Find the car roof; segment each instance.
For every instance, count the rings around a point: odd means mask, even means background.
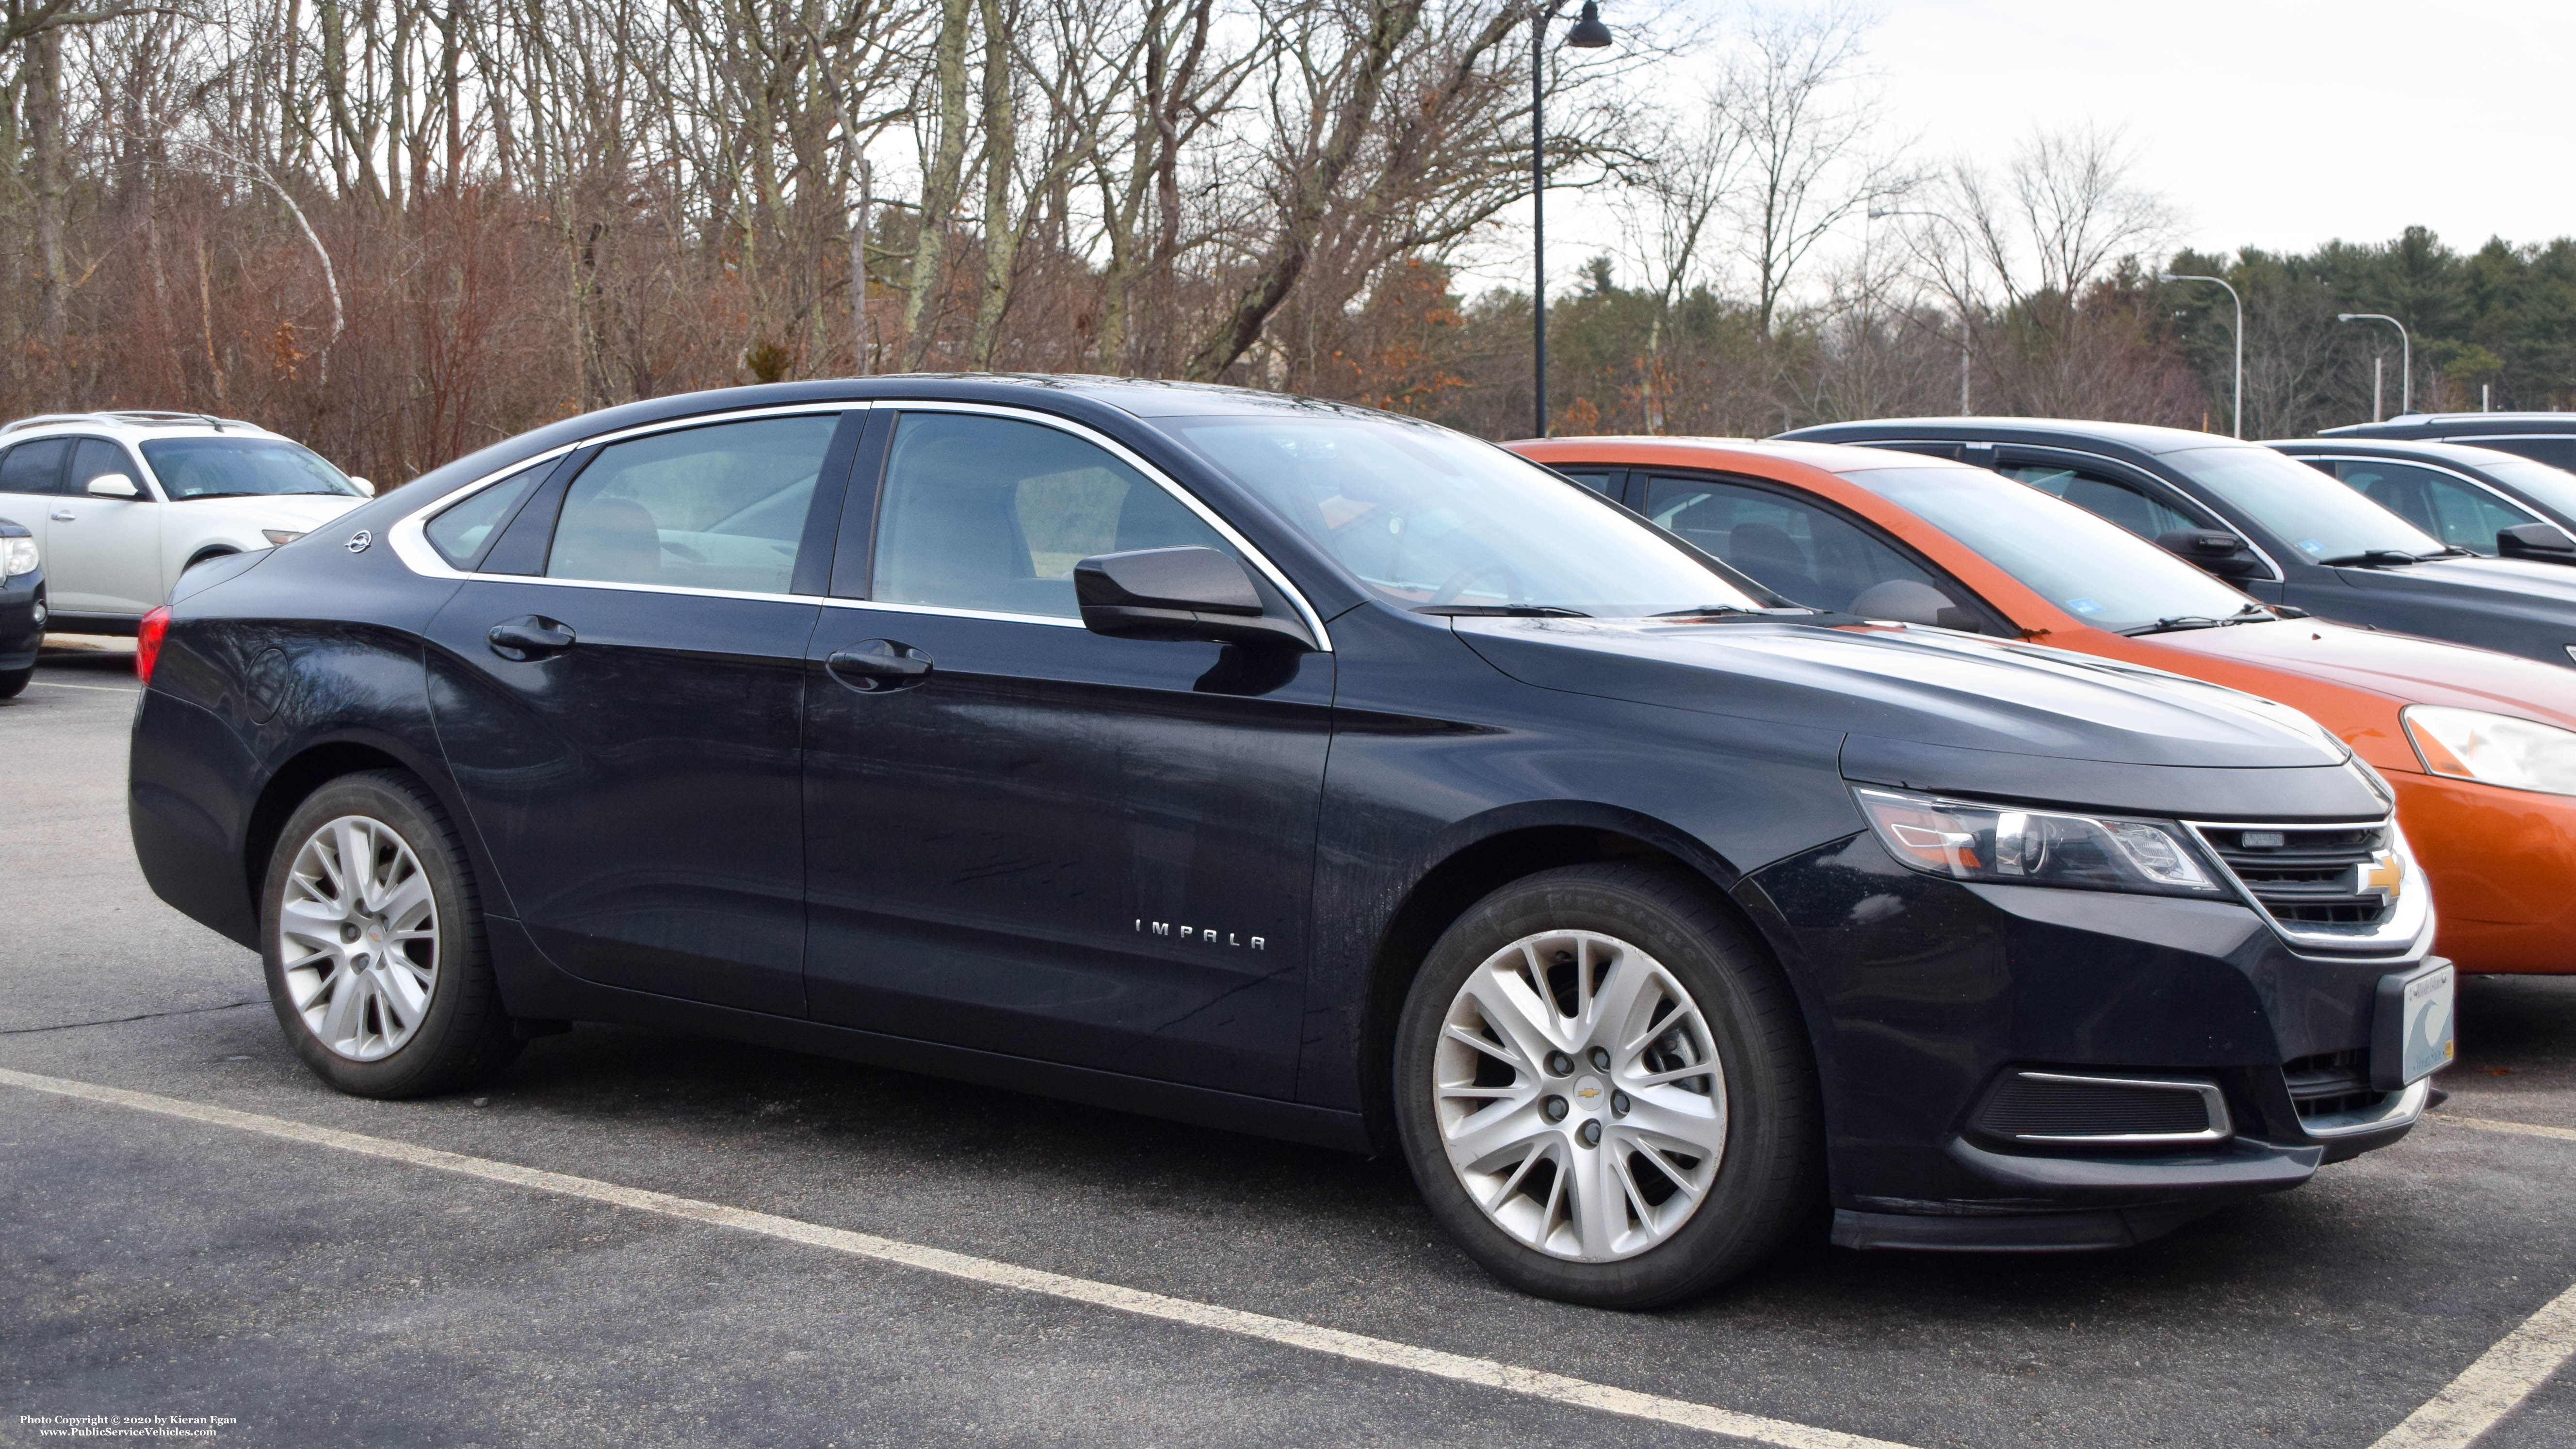
[[[195,413],[135,410],[37,415],[0,424],[0,444],[65,432],[102,433],[137,441],[171,436],[245,436],[271,438],[283,436],[246,421]]]
[[[1649,466],[1657,460],[1683,467],[1711,460],[1706,455],[1784,459],[1834,474],[1903,467],[1957,468],[1963,471],[1977,471],[1970,465],[1948,459],[1848,444],[1792,440],[1664,435],[1599,435],[1522,441],[1511,445],[1517,449],[1526,448],[1542,460],[1569,451],[1584,451],[1597,444],[1602,461],[1617,466]]]
[[[2295,455],[2318,454],[2340,455],[2359,454],[2447,463],[2472,468],[2488,465],[2505,458],[2528,463],[2530,458],[2502,450],[2453,441],[2367,437],[2322,437],[2266,441],[2266,445]]]
[[[2543,432],[2576,434],[2576,413],[2542,411],[2427,414],[2404,414],[2375,423],[2355,424],[2320,430],[2320,436],[2379,437],[2399,437],[2435,433],[2528,433],[2536,429]]]
[[[2093,420],[2004,417],[1952,416],[1880,419],[1811,426],[1777,435],[1781,440],[1830,440],[1834,435],[1938,441],[2007,438],[2039,443],[2064,439],[2121,445],[2149,455],[2238,443],[2231,437],[2192,429]]]

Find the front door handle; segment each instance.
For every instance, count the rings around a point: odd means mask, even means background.
[[[934,668],[931,656],[909,645],[881,638],[857,642],[828,656],[825,668],[841,684],[860,692],[881,692],[906,688],[922,683]]]
[[[506,660],[522,662],[549,657],[569,649],[577,642],[577,634],[568,626],[541,616],[529,615],[494,625],[487,633],[487,641],[493,653]]]
[[[52,521],[71,522],[77,522],[77,515],[68,510],[58,509],[49,515]]]

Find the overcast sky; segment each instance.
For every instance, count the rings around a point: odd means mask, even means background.
[[[2124,126],[2136,147],[2143,180],[2174,205],[2184,242],[2203,250],[2304,249],[2327,240],[2386,241],[2408,224],[2426,224],[2463,251],[2499,234],[2518,244],[2576,234],[2576,6],[2564,0],[2474,0],[2470,4],[2357,0],[2168,0],[2155,4],[2014,0],[1884,0],[1869,52],[1894,132],[1919,135],[1918,157],[1932,163],[1963,153],[1998,164],[2035,124]],[[1551,292],[1610,235],[1571,195],[1551,207]],[[1480,280],[1527,276],[1487,254],[1476,269]],[[1616,27],[1621,0],[1604,0],[1603,17]],[[1513,228],[1525,249],[1525,206]]]

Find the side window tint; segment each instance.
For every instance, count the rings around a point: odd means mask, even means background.
[[[1095,445],[1044,425],[986,416],[924,412],[905,414],[899,421],[885,470],[873,570],[873,597],[888,602],[1065,618],[1080,617],[1071,576],[1075,564],[1087,556],[1131,550],[1196,545],[1234,552],[1210,526],[1151,480]]]
[[[713,425],[657,434],[605,447],[572,482],[559,515],[546,570],[548,577],[769,593],[788,592],[804,520],[838,417],[829,413]]]
[[[2495,555],[2498,530],[2537,520],[2537,516],[2450,475],[2431,469],[2404,464],[2373,461],[2338,462],[2337,473],[2349,486],[2447,544],[2485,555]]]
[[[62,482],[72,444],[71,440],[55,438],[18,443],[0,458],[0,493],[29,494],[56,494],[62,491]]]
[[[1657,523],[1800,604],[1845,612],[1882,584],[1906,583],[1933,588],[1956,605],[1956,591],[1845,518],[1818,507],[1754,488],[1705,481],[1658,478],[1648,484],[1645,512]]]
[[[2193,517],[2128,482],[2085,470],[2052,464],[2006,464],[1995,471],[2028,484],[2116,524],[2139,537],[2151,540],[2174,529],[2214,527],[2210,521]]]
[[[1604,472],[1557,470],[1573,481],[1592,491],[1606,495],[1611,493],[1611,474]]]
[[[136,487],[140,498],[150,497],[139,472],[124,449],[115,443],[100,439],[80,439],[73,454],[65,491],[74,495],[85,494],[88,483],[96,478],[112,474],[125,475]]]
[[[513,516],[531,491],[558,465],[560,459],[549,459],[487,487],[436,515],[424,528],[426,538],[451,565],[468,569],[478,559],[495,530]]]

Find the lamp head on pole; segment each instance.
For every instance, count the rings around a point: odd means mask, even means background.
[[[2358,319],[2361,314],[2346,313],[2342,313],[2337,316],[2338,323],[2346,323]]]
[[[1597,0],[1585,0],[1578,19],[1566,35],[1562,43],[1568,48],[1583,49],[1606,48],[1613,43],[1613,34],[1599,18]]]
[[[2156,279],[2159,283],[2172,284],[2181,279],[2169,272],[2159,272]]]

